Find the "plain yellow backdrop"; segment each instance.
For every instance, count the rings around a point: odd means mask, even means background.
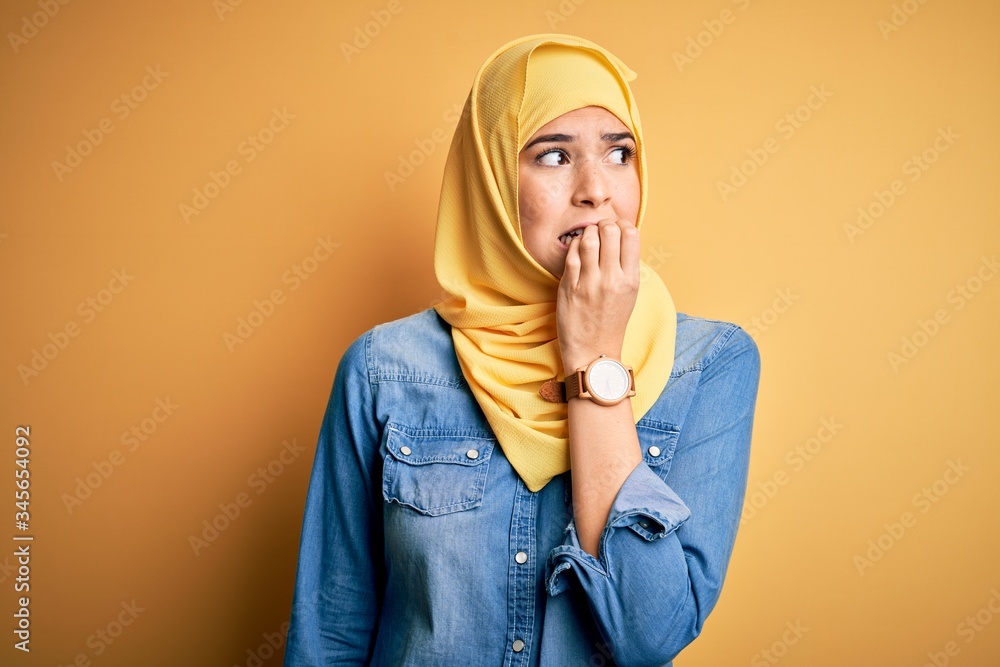
[[[1000,237],[1000,4],[984,0],[855,0],[821,3],[790,0],[704,0],[672,3],[569,0],[464,3],[423,0],[264,3],[251,0],[149,2],[18,0],[1,8],[0,278],[4,520],[0,554],[1,664],[69,665],[80,656],[96,665],[278,665],[290,606],[304,498],[317,433],[339,358],[349,343],[372,326],[429,308],[443,296],[431,270],[436,206],[447,145],[476,71],[487,56],[510,39],[541,31],[574,33],[607,47],[639,74],[633,85],[645,129],[651,189],[642,242],[644,260],[664,278],[681,312],[740,323],[757,338],[763,362],[746,509],[721,600],[699,637],[676,661],[678,667],[775,664],[812,667],[946,664],[987,667],[1000,661],[1000,457],[997,434]],[[15,534],[32,534],[30,655],[14,650]],[[31,427],[30,529],[15,529],[15,428]]]

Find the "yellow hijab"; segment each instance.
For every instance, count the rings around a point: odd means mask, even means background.
[[[592,105],[606,108],[630,128],[637,141],[641,190],[637,226],[641,229],[647,190],[645,159],[639,115],[628,82],[637,77],[624,63],[595,43],[569,35],[543,34],[515,39],[492,54],[478,72],[453,138],[445,168],[435,237],[434,262],[436,277],[449,297],[434,308],[451,326],[455,350],[463,374],[513,468],[532,492],[542,489],[553,477],[570,469],[567,405],[545,401],[538,392],[545,380],[565,378],[557,337],[556,298],[559,279],[538,263],[523,246],[518,211],[518,151],[541,126],[566,112]],[[636,396],[630,398],[635,422],[655,403],[667,383],[674,359],[676,312],[669,292],[656,272],[640,261],[640,286],[636,303],[625,332],[621,361],[635,369]]]

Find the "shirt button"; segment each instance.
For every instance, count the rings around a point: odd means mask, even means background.
[[[478,458],[479,454],[478,450],[474,449],[469,449],[466,454],[468,458],[473,459],[474,459]]]
[[[524,647],[524,642],[518,639],[513,642],[512,647],[513,651],[518,652],[522,651]]]
[[[528,558],[527,552],[520,551],[515,554],[515,559],[517,563],[522,564],[526,562]]]
[[[658,457],[659,456],[661,452],[660,448],[659,448],[655,446],[651,446],[648,450],[649,454],[654,457]]]
[[[403,455],[407,455],[411,454],[411,449],[407,446],[401,446],[400,451]]]

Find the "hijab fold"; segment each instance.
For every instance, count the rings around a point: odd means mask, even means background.
[[[556,328],[556,296],[560,279],[536,262],[523,245],[517,198],[518,154],[536,130],[564,113],[587,106],[601,106],[617,116],[636,137],[640,183],[640,202],[636,226],[641,229],[647,194],[646,164],[639,116],[628,82],[637,77],[623,62],[596,44],[570,35],[544,34],[524,37],[506,44],[489,57],[478,72],[456,129],[446,162],[435,237],[434,262],[436,278],[449,297],[434,308],[451,326],[455,350],[462,372],[506,456],[529,490],[538,491],[557,475],[570,469],[567,405],[547,402],[537,393],[544,382],[555,377],[561,380],[573,369],[563,369]],[[621,361],[635,369],[636,395],[630,399],[636,423],[656,401],[666,384],[673,365],[677,315],[668,290],[656,272],[640,260],[640,285],[636,304],[626,328]]]

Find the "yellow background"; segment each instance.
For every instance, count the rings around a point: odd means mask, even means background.
[[[428,308],[442,297],[432,270],[434,224],[442,167],[457,116],[479,64],[499,45],[524,34],[555,31],[590,38],[621,57],[640,77],[633,83],[646,133],[651,192],[643,233],[643,259],[661,274],[682,312],[740,323],[753,331],[764,359],[745,515],[720,603],[678,665],[917,665],[993,666],[1000,654],[1000,584],[998,404],[1000,284],[989,264],[1000,250],[1000,94],[1000,5],[991,0],[803,2],[788,0],[611,3],[607,0],[483,3],[417,1],[379,2],[53,2],[19,0],[2,4],[0,248],[3,523],[0,541],[14,536],[14,426],[31,425],[31,654],[13,650],[14,547],[0,549],[0,664],[69,665],[81,653],[98,665],[246,665],[288,618],[304,498],[316,437],[338,361],[349,342],[372,326]],[[251,503],[196,555],[189,540],[242,492]],[[224,337],[277,289],[282,300],[240,344]],[[111,645],[92,638],[134,600],[141,612]],[[64,498],[102,466],[114,470],[85,500],[68,508]],[[226,183],[196,216],[180,212],[212,179]],[[858,206],[878,211],[878,197],[892,204],[857,234]],[[80,145],[88,153],[68,172],[52,165]],[[750,175],[725,198],[718,188],[736,169]],[[131,451],[122,436],[145,425],[147,438]],[[914,171],[913,158],[926,153],[927,171]],[[315,256],[318,237],[338,246]],[[250,151],[248,135],[272,141]],[[295,283],[295,266],[314,270]],[[239,173],[219,177],[231,160]]]

